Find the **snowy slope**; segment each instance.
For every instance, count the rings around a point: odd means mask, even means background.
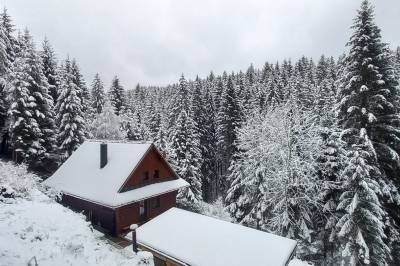
[[[122,250],[117,249],[100,238],[102,235],[96,231],[93,231],[82,215],[73,212],[57,203],[51,198],[44,194],[36,176],[28,173],[23,166],[17,166],[0,160],[0,265],[25,265],[35,256],[39,266],[48,265],[148,265],[151,260],[151,255],[145,252],[134,255],[130,249]]]

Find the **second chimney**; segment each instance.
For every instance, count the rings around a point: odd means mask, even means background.
[[[100,146],[100,168],[102,168],[106,165],[108,160],[107,157],[107,143],[101,143]]]

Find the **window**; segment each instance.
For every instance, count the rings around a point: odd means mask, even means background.
[[[154,178],[157,179],[160,177],[159,174],[159,170],[155,170],[154,173]]]
[[[144,201],[140,201],[140,206],[139,211],[141,216],[144,215],[145,210]]]
[[[156,256],[153,256],[154,262],[154,266],[165,266],[167,265],[165,261],[161,259]]]
[[[153,199],[153,205],[152,203],[153,207],[154,208],[159,208],[160,206],[160,197],[159,196]]]
[[[145,173],[144,171],[143,177],[143,181],[148,181],[149,179],[149,173],[147,170]]]

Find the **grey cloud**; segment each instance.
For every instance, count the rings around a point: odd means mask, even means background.
[[[64,59],[67,54],[78,59],[86,78],[90,82],[97,71],[108,85],[115,74],[119,75],[125,87],[132,88],[136,83],[162,85],[177,81],[181,72],[192,79],[197,74],[204,77],[212,70],[216,72],[244,70],[251,62],[260,68],[266,60],[273,62],[287,58],[296,59],[302,55],[318,57],[322,54],[337,56],[345,51],[345,45],[351,32],[349,28],[360,2],[355,0],[242,0],[238,1],[224,0],[217,1],[213,0],[198,1],[186,0],[121,0],[117,1],[107,0],[0,0],[0,4],[7,7],[18,28],[28,27],[38,43],[47,35],[57,52],[59,58]],[[400,38],[397,27],[400,23],[400,1],[395,0],[375,1],[377,23],[381,27],[384,40],[395,46],[400,45]]]

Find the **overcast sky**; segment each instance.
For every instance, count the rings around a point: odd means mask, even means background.
[[[163,85],[177,81],[181,72],[191,79],[197,74],[204,77],[212,70],[219,75],[223,70],[232,71],[245,70],[251,63],[260,68],[266,60],[273,62],[287,58],[296,59],[302,55],[311,56],[317,59],[322,54],[337,56],[342,53],[351,32],[349,28],[361,0],[245,0],[241,1],[229,0],[170,0],[11,0],[0,0],[0,4],[7,7],[16,27],[21,29],[28,27],[37,42],[41,42],[44,36],[48,37],[55,49],[59,58],[64,59],[67,54],[77,59],[89,83],[97,71],[108,87],[113,75],[118,75],[126,88],[133,88],[137,82],[144,85]],[[384,41],[391,43],[392,47],[400,45],[400,0],[377,0],[373,2],[376,8],[376,21],[381,28]]]

